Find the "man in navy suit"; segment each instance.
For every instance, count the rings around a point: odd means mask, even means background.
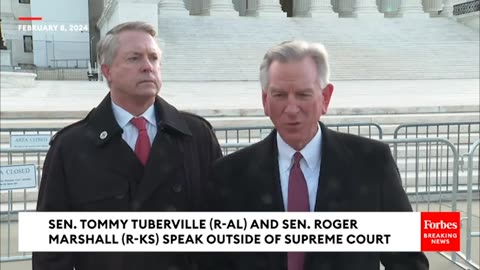
[[[413,211],[401,184],[401,180],[396,164],[387,145],[380,142],[352,135],[339,133],[328,129],[319,120],[327,111],[335,87],[329,82],[328,55],[323,45],[301,41],[288,41],[272,48],[266,53],[260,68],[260,75],[264,113],[269,116],[275,127],[274,131],[265,139],[215,162],[212,187],[216,189],[213,203],[219,211]],[[430,267],[424,253],[419,252],[319,253],[291,253],[233,253],[223,254],[217,264],[217,269],[249,270],[378,270],[381,262],[387,270],[425,270]]]

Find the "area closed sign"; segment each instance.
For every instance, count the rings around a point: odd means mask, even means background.
[[[34,164],[26,164],[22,165],[18,165],[0,166],[0,190],[8,190],[17,189],[32,188],[36,187],[36,170]]]

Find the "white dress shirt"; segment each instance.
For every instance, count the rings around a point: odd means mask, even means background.
[[[310,211],[314,211],[319,181],[321,158],[321,148],[322,134],[319,126],[317,133],[312,139],[300,152],[303,157],[300,162],[300,167],[305,177],[308,189]],[[286,143],[277,132],[278,161],[280,177],[280,181],[285,211],[287,209],[288,195],[288,187],[290,171],[293,165],[293,156],[297,151]]]
[[[138,136],[139,131],[130,121],[134,116],[130,113],[117,105],[112,101],[112,107],[114,116],[116,120],[119,125],[123,130],[122,139],[132,148],[130,149],[135,150],[135,146]],[[139,117],[143,116],[146,120],[147,131],[149,138],[151,144],[152,144],[157,132],[157,127],[154,107],[153,104]]]

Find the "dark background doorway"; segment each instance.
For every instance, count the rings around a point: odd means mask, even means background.
[[[287,13],[287,17],[292,17],[293,15],[293,1],[295,0],[280,0],[280,3],[282,7],[282,10]]]

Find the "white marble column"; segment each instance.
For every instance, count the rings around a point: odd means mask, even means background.
[[[331,0],[330,2],[332,6],[333,11],[338,14],[337,15],[338,17],[339,9],[339,0]]]
[[[259,0],[245,0],[247,1],[247,5],[246,16],[249,16],[254,17],[258,16],[257,7],[257,1]]]
[[[376,3],[379,4],[379,9],[381,13],[384,13],[384,17],[387,18],[397,17],[400,6],[400,0],[380,0]]]
[[[13,13],[12,6],[12,2],[14,1],[2,1],[1,6],[1,13]],[[16,2],[18,2],[17,0]]]
[[[442,9],[443,3],[442,5],[442,0],[422,0],[422,3],[424,12],[432,13],[432,15],[433,15]]]
[[[399,15],[403,17],[408,16],[427,16],[424,12],[422,7],[421,0],[401,0],[401,5],[399,11]]]
[[[453,5],[453,1],[451,0],[443,0],[443,11],[441,12],[441,16],[446,17],[453,17],[453,9],[454,11]]]
[[[337,0],[338,7],[338,11],[339,17],[348,18],[356,17],[356,13],[355,15],[354,12],[355,0]]]
[[[379,17],[383,17],[383,14],[380,13],[377,7],[376,0],[356,0],[356,1],[354,5],[354,13],[358,16]]]
[[[338,16],[334,11],[331,2],[331,0],[311,0],[310,12],[312,17],[327,18],[338,18]]]
[[[210,11],[209,7],[210,9],[210,0],[198,0],[196,1],[201,1],[202,3],[201,11],[200,15],[206,16],[210,15]]]
[[[235,10],[233,4],[231,0],[210,0],[210,16],[230,16],[235,17],[233,16],[238,16],[238,14]]]
[[[310,0],[294,0],[293,5],[293,16],[296,17],[311,17],[310,8]]]
[[[183,0],[160,0],[159,4],[158,5],[158,11],[159,15],[165,14],[184,15],[188,15],[188,11],[185,7]]]
[[[240,16],[246,16],[247,0],[232,0],[234,8],[235,11],[239,13],[237,14]]]
[[[192,15],[200,15],[201,13],[202,5],[202,1],[195,1],[189,0],[189,5],[188,10],[189,8],[189,14]]]
[[[102,17],[99,19],[98,24],[99,28],[104,30],[106,29],[110,30],[114,26],[121,23],[125,22],[139,20],[140,17],[144,22],[151,24],[158,34],[158,19],[159,17],[158,0],[132,1],[134,0],[115,0],[110,2],[110,6],[108,7],[107,12],[102,13]],[[188,10],[184,9],[184,14],[188,14]],[[107,33],[102,31],[101,33],[103,34]]]
[[[258,16],[261,17],[286,17],[286,13],[285,15],[282,10],[278,0],[258,0],[257,5],[258,9],[257,7]]]

